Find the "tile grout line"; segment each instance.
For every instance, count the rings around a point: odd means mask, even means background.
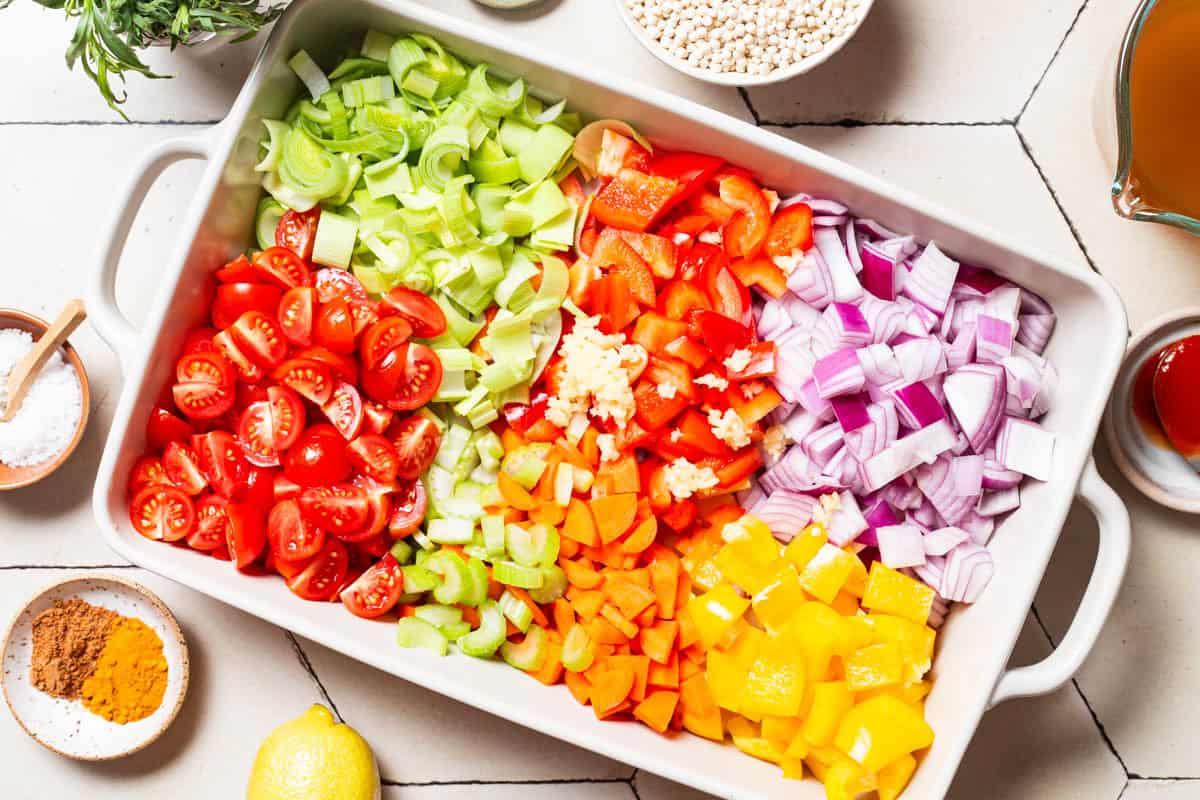
[[[336,705],[317,674],[314,667],[295,636],[291,631],[284,630],[285,635],[291,644],[292,648],[303,668],[316,684],[321,695],[329,705],[333,713],[339,722],[344,724],[345,722]]]
[[[628,786],[633,796],[634,800],[641,800],[639,791],[636,784],[636,780],[639,774],[640,770],[636,767],[627,781]]]
[[[1083,13],[1088,6],[1089,0],[1083,0],[1072,21],[1065,32],[1057,47],[1049,59],[1045,68],[1037,80],[1014,120],[1014,124],[1019,123],[1059,55],[1065,46],[1067,41],[1077,25]]]

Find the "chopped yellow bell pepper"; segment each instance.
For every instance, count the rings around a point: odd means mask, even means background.
[[[835,736],[835,746],[870,772],[875,772],[905,755],[929,746],[933,741],[935,735],[918,710],[891,695],[881,695],[857,704],[844,717]]]
[[[844,591],[856,598],[861,599],[864,595],[868,580],[868,571],[861,559],[856,557],[849,576],[843,588]]]
[[[782,546],[775,538],[766,522],[752,515],[746,514],[735,521],[726,524],[721,531],[721,539],[726,543],[743,542],[750,544],[748,552],[754,560],[760,563],[769,563],[780,557]]]
[[[802,722],[800,718],[793,716],[786,716],[764,715],[761,726],[761,735],[766,738],[786,744],[790,743],[800,730],[802,726]]]
[[[854,555],[826,542],[800,571],[800,578],[803,588],[815,597],[828,605],[832,602],[849,577],[858,558]]]
[[[692,547],[682,559],[682,564],[695,586],[704,591],[708,591],[716,587],[722,581],[722,575],[715,561],[715,557],[722,544],[718,541],[713,541],[705,539],[693,543]]]
[[[725,722],[727,732],[734,737],[739,737],[748,739],[753,738],[758,738],[761,736],[760,725],[742,716],[735,713],[727,716],[726,723]]]
[[[710,650],[707,654],[705,669],[705,676],[712,695],[717,705],[730,711],[737,711],[744,688],[747,671],[737,665],[731,656],[719,650]]]
[[[874,772],[868,771],[850,759],[842,757],[834,761],[828,768],[823,778],[827,800],[855,800],[861,795],[874,790],[877,786],[877,777]]]
[[[759,621],[769,630],[780,630],[785,626],[797,608],[807,600],[796,569],[791,563],[783,562],[775,569],[774,575],[753,595],[752,606]]]
[[[790,541],[784,550],[784,557],[794,565],[798,570],[802,570],[828,540],[824,526],[814,524],[806,527]]]
[[[804,761],[817,779],[823,781],[831,765],[840,760],[845,758],[845,754],[834,747],[811,747]]]
[[[862,648],[854,653],[845,663],[846,681],[851,690],[857,691],[902,683],[904,673],[904,665],[899,645],[893,642],[882,642]]]
[[[862,601],[862,606],[867,609],[905,618],[922,625],[927,622],[935,594],[933,589],[920,582],[886,566],[879,562],[874,562],[871,567],[866,589]]]
[[[716,566],[725,580],[737,586],[749,594],[755,594],[768,584],[778,569],[777,563],[784,563],[782,559],[776,558],[768,562],[757,561],[754,555],[752,542],[742,539],[723,546],[718,552],[714,560]]]
[[[743,673],[747,672],[757,656],[759,650],[768,635],[761,630],[749,625],[739,628],[737,637],[725,648],[725,652],[730,656]]]
[[[858,598],[843,588],[835,597],[833,601],[830,605],[839,614],[846,617],[853,617],[860,611]]]
[[[735,734],[731,732],[733,743],[738,749],[756,758],[778,764],[782,763],[784,759],[784,748],[781,744],[762,737],[748,737]]]
[[[715,646],[735,623],[740,620],[750,604],[750,600],[740,595],[734,587],[727,583],[722,583],[704,594],[692,597],[688,605],[688,610],[699,634],[701,642],[707,650]]]
[[[931,666],[935,633],[931,628],[901,617],[872,612],[867,618],[876,642],[893,642],[899,645],[905,667],[905,681],[920,681]]]
[[[878,775],[878,790],[879,800],[896,800],[907,785],[916,769],[917,763],[915,758],[910,754],[906,754],[879,770]]]
[[[811,680],[824,680],[827,676],[831,658],[836,653],[847,652],[846,641],[850,634],[846,620],[826,605],[816,602],[808,601],[796,608],[794,614],[782,633],[793,638],[804,655],[807,669],[807,674]]]
[[[803,724],[802,735],[806,742],[815,746],[825,746],[831,744],[843,718],[855,703],[854,694],[845,682],[820,682],[813,685],[813,701],[811,709]]]
[[[749,670],[739,706],[745,713],[761,715],[794,716],[799,713],[804,696],[805,680],[805,663],[797,658],[790,638],[768,635]]]
[[[781,763],[783,777],[787,779],[799,780],[804,778],[804,767],[802,758],[794,758],[785,756]]]

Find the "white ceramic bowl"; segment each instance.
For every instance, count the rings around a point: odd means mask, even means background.
[[[189,677],[189,663],[187,647],[177,621],[157,596],[141,585],[123,578],[107,575],[90,575],[57,582],[36,594],[12,622],[4,641],[1,680],[6,702],[20,727],[36,741],[54,752],[77,760],[100,761],[116,759],[141,750],[157,739],[174,722],[186,695]],[[142,621],[156,632],[162,641],[168,669],[168,680],[162,701],[155,711],[144,719],[124,724],[111,722],[89,711],[81,702],[52,697],[35,688],[30,681],[33,618],[56,602],[76,597],[90,603]]]
[[[997,573],[978,604],[954,610],[941,633],[927,715],[938,737],[917,771],[906,798],[943,798],[983,712],[998,701],[1052,691],[1069,679],[1091,648],[1115,597],[1128,558],[1129,514],[1091,465],[1092,443],[1128,337],[1124,309],[1112,288],[1098,275],[1050,257],[823,154],[694,103],[521,42],[420,5],[384,0],[297,0],[280,19],[226,120],[206,134],[163,142],[145,154],[141,170],[116,190],[88,299],[94,326],[119,355],[125,379],[92,495],[96,517],[104,539],[125,558],[366,663],[512,721],[722,797],[814,800],[825,795],[818,783],[784,780],[779,768],[695,736],[660,737],[645,726],[598,721],[561,686],[547,688],[501,663],[398,648],[392,625],[355,618],[337,604],[305,602],[291,594],[280,579],[244,576],[225,562],[144,539],[129,524],[125,488],[128,471],[145,447],[145,421],[170,374],[188,329],[206,318],[204,289],[214,268],[252,243],[253,218],[261,189],[253,169],[264,117],[278,117],[302,88],[285,60],[302,47],[320,63],[331,65],[367,29],[426,32],[470,60],[485,60],[593,117],[621,117],[664,147],[712,152],[746,168],[783,194],[802,192],[843,200],[856,212],[938,244],[968,263],[986,265],[1047,298],[1060,320],[1047,352],[1062,374],[1060,395],[1044,423],[1058,435],[1051,480],[1023,487],[1023,505],[999,528],[992,547]],[[164,165],[183,158],[208,158],[209,166],[193,190],[193,205],[177,226],[180,241],[164,263],[161,285],[140,334],[117,309],[113,287],[122,247],[142,197]],[[1037,665],[1004,671],[1067,514],[1077,495],[1097,513],[1101,540],[1093,576],[1074,621],[1053,654]]]
[[[631,33],[640,44],[666,65],[695,79],[724,86],[749,87],[768,85],[785,81],[808,72],[823,63],[835,54],[855,35],[873,6],[875,0],[861,0],[856,10],[857,18],[847,30],[832,39],[817,53],[792,64],[761,75],[734,72],[724,73],[696,67],[670,53],[650,37],[645,28],[634,19],[626,7],[625,0],[615,0],[619,15]]]

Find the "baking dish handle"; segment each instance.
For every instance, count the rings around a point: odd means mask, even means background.
[[[1130,519],[1128,511],[1116,493],[1100,476],[1093,460],[1087,464],[1077,494],[1098,519],[1099,543],[1095,566],[1075,617],[1062,640],[1051,654],[1039,663],[1006,671],[999,680],[992,695],[990,707],[1014,698],[1047,694],[1059,688],[1077,672],[1094,645],[1116,598],[1124,576],[1130,552]]]
[[[120,259],[130,230],[144,199],[150,188],[169,165],[185,159],[206,159],[210,155],[212,132],[204,136],[173,138],[163,141],[146,152],[126,183],[115,194],[108,223],[102,230],[107,231],[99,246],[94,269],[89,279],[87,307],[92,323],[101,337],[114,351],[124,366],[138,344],[138,332],[117,306],[115,294],[115,281]]]

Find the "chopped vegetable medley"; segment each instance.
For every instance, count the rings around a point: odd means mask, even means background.
[[[225,559],[247,574],[277,574],[304,600],[340,601],[357,617],[392,619],[400,646],[501,660],[548,685],[560,683],[600,719],[636,719],[664,736],[687,730],[779,765],[787,778],[815,775],[833,798],[897,798],[935,735],[923,717],[937,629],[951,601],[975,601],[995,569],[986,545],[998,519],[1018,506],[1021,479],[1052,477],[1054,436],[1034,421],[1048,410],[1056,373],[1043,355],[1055,318],[1042,298],[823,199],[780,198],[745,171],[709,154],[661,151],[618,120],[583,122],[561,102],[547,104],[484,64],[468,65],[428,36],[367,33],[360,52],[326,72],[303,51],[288,62],[307,91],[279,120],[266,120],[258,168],[266,191],[256,219],[257,247],[216,269],[208,316],[182,341],[174,374],[148,424],[146,452],[129,473],[130,520],[139,534]]]

